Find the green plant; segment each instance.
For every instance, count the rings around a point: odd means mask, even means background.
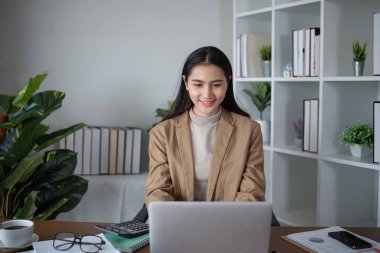
[[[82,122],[60,130],[48,133],[49,126],[42,124],[43,120],[60,107],[65,96],[64,92],[53,90],[34,94],[49,73],[45,72],[29,79],[25,87],[15,97],[0,93],[0,113],[7,116],[4,123],[0,124],[0,128],[6,131],[4,140],[0,141],[0,219],[54,219],[59,213],[69,211],[77,205],[87,190],[88,181],[73,174],[77,161],[76,153],[70,150],[62,149],[48,149],[59,140],[85,126]]]
[[[270,61],[271,59],[271,45],[269,44],[265,44],[267,45],[263,45],[260,49],[260,57],[262,61]]]
[[[263,120],[262,116],[263,112],[267,106],[270,106],[271,98],[271,86],[269,82],[255,82],[251,83],[251,89],[243,89],[244,92],[249,95],[252,101],[255,105],[260,113],[260,120]]]
[[[367,54],[366,52],[367,42],[365,42],[362,44],[357,40],[355,40],[352,44],[353,61],[365,62]]]
[[[156,111],[156,116],[154,117],[159,117],[164,118],[166,116],[173,104],[173,101],[172,100],[168,100],[167,103],[167,108],[157,108]]]
[[[369,125],[371,124],[361,124],[357,123],[359,124],[352,124],[348,126],[347,125],[345,129],[341,134],[341,143],[346,145],[348,146],[352,144],[357,144],[362,145],[370,150],[373,146],[374,142],[374,135],[373,128]]]

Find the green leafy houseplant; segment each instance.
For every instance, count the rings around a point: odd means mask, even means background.
[[[260,57],[262,61],[270,61],[271,59],[271,45],[269,44],[265,44],[267,45],[263,45],[260,49]]]
[[[154,117],[159,117],[164,118],[168,113],[173,104],[173,101],[172,100],[168,100],[167,103],[167,108],[157,108],[156,111],[156,116]]]
[[[76,153],[70,150],[62,149],[54,149],[44,152],[59,140],[85,126],[82,122],[51,133],[47,133],[49,127],[41,123],[43,120],[60,107],[65,96],[64,92],[53,90],[34,94],[48,74],[46,72],[31,78],[23,89],[15,97],[0,93],[0,112],[3,116],[3,122],[0,127],[6,133],[4,139],[0,141],[0,219],[54,219],[59,213],[69,211],[77,205],[87,190],[88,181],[73,174],[77,161]]]
[[[254,103],[258,110],[260,114],[260,120],[264,120],[262,116],[263,112],[267,106],[270,106],[271,98],[271,87],[269,82],[254,82],[252,83],[251,84],[251,89],[243,89],[244,92],[249,95],[253,103]]]
[[[352,43],[352,47],[353,61],[365,62],[367,54],[366,50],[367,44],[365,41],[362,45],[358,40],[356,40]]]
[[[358,124],[352,124],[348,126],[347,125],[345,129],[341,134],[341,143],[346,145],[349,146],[353,144],[358,144],[363,146],[367,148],[367,149],[371,149],[373,148],[374,140],[374,135],[373,128],[368,124],[362,124],[356,123]]]

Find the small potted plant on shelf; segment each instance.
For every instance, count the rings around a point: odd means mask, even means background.
[[[353,72],[354,76],[362,76],[363,74],[364,67],[367,54],[366,50],[367,46],[367,42],[364,42],[362,45],[359,40],[355,40],[352,44],[353,64]]]
[[[295,147],[302,148],[303,132],[303,120],[300,118],[296,119],[298,120],[292,122],[293,127],[295,131],[296,136],[294,140]]]
[[[243,89],[243,90],[251,99],[254,104],[257,108],[259,112],[260,116],[260,118],[255,120],[261,125],[261,129],[264,143],[269,142],[270,128],[270,123],[268,120],[264,120],[263,117],[263,112],[271,103],[271,86],[269,82],[254,82],[252,83],[251,84],[251,89]]]
[[[346,127],[344,131],[341,134],[341,143],[346,145],[350,147],[351,154],[356,157],[366,157],[370,155],[373,147],[374,141],[374,135],[373,128],[368,124],[362,124],[358,123],[356,124],[352,124]]]
[[[270,77],[271,75],[271,45],[269,44],[264,44],[260,49],[260,53],[261,63],[262,73],[264,77]]]

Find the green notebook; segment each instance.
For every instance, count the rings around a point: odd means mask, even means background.
[[[136,237],[132,238],[128,238],[120,236],[115,235],[110,233],[104,233],[105,236],[113,246],[122,252],[131,253],[149,244],[149,233]]]

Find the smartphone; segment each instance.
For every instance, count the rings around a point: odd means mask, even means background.
[[[328,235],[333,238],[341,242],[346,245],[352,249],[362,249],[371,248],[372,246],[371,244],[365,241],[353,234],[347,231],[337,231],[333,232],[329,232]]]

